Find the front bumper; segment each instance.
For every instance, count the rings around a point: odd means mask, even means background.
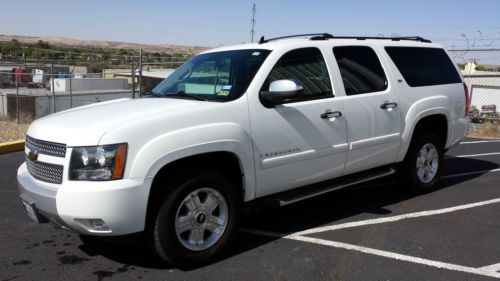
[[[79,181],[65,181],[56,188],[50,184],[34,179],[29,173],[24,162],[19,168],[17,177],[20,199],[31,205],[40,216],[43,223],[45,219],[61,227],[83,234],[110,236],[124,235],[139,232],[144,230],[147,208],[148,196],[152,178],[138,179],[126,179],[114,181],[99,182]],[[106,223],[107,229],[94,228],[88,221],[98,219]]]

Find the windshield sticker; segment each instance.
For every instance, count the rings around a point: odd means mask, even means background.
[[[252,53],[252,56],[259,56],[261,52],[256,51]]]
[[[220,88],[223,90],[230,90],[232,87],[232,85],[224,85]]]
[[[217,93],[219,94],[216,95],[221,96],[228,96],[229,95],[229,91],[227,90],[223,90]]]

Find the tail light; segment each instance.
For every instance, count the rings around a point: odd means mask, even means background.
[[[470,105],[470,100],[469,91],[467,86],[465,82],[463,84],[464,88],[465,100],[465,114],[466,116],[469,111]]]

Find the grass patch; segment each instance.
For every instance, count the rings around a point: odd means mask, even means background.
[[[475,128],[471,127],[469,130],[469,134],[468,135],[469,137],[480,138],[500,138],[500,124],[494,124],[490,122],[487,122],[483,124],[482,125]]]

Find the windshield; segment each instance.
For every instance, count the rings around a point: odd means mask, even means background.
[[[239,98],[246,90],[253,78],[265,59],[271,51],[260,49],[252,49],[250,50],[243,50],[227,51],[203,54],[194,57],[179,68],[164,80],[152,90],[152,96],[157,97],[186,98],[201,100],[225,102]]]

